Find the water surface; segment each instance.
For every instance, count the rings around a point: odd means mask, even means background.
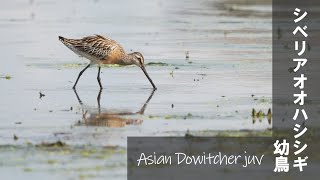
[[[268,134],[271,123],[265,117],[253,119],[251,115],[252,109],[266,113],[271,106],[271,3],[267,1],[234,1],[226,0],[198,1],[184,0],[172,1],[166,0],[138,1],[132,2],[127,0],[111,1],[86,0],[54,1],[17,0],[3,2],[0,8],[1,59],[0,64],[0,112],[0,171],[3,176],[12,179],[30,178],[39,179],[46,175],[46,179],[102,179],[109,176],[115,179],[126,179],[126,136],[184,136],[187,131],[195,135],[209,136],[221,134],[244,132]],[[151,86],[141,70],[135,66],[119,67],[103,67],[101,76],[104,89],[100,94],[96,79],[98,67],[92,67],[85,72],[78,84],[76,93],[71,89],[78,74],[88,61],[78,57],[58,41],[58,35],[74,38],[93,34],[100,34],[116,40],[124,46],[127,52],[136,51],[143,53],[149,74],[159,89],[153,93]],[[62,148],[42,147],[43,143],[51,143],[59,140],[67,145]],[[40,98],[39,91],[46,96]],[[190,52],[187,59],[185,52]]]

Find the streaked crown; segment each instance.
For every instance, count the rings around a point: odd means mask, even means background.
[[[129,56],[131,56],[134,60],[137,65],[144,65],[144,59],[143,55],[139,52],[132,52],[134,53],[130,53]]]

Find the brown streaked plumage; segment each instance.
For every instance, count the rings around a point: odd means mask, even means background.
[[[115,41],[111,39],[104,37],[100,35],[96,35],[92,36],[88,36],[81,39],[69,39],[59,36],[59,40],[70,49],[75,53],[90,60],[90,63],[80,72],[76,81],[73,87],[74,90],[81,76],[86,69],[90,67],[90,65],[97,64],[99,66],[97,79],[100,87],[102,90],[102,86],[100,76],[101,64],[108,64],[131,65],[136,65],[140,67],[152,85],[155,90],[156,87],[146,71],[144,64],[144,58],[142,54],[138,52],[135,52],[127,54],[126,53],[121,45]]]

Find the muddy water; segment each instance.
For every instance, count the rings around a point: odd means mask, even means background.
[[[1,58],[0,65],[0,152],[0,173],[13,180],[28,177],[39,180],[44,175],[49,179],[101,179],[107,176],[116,179],[126,179],[125,149],[127,136],[157,136],[184,135],[188,130],[191,134],[208,136],[222,134],[238,135],[244,132],[267,135],[272,123],[265,117],[253,119],[251,115],[252,109],[266,113],[271,106],[271,6],[269,1],[233,1],[229,0],[197,1],[185,0],[171,1],[167,0],[137,1],[120,0],[115,2],[89,0],[55,2],[55,1],[18,0],[2,2],[0,9]],[[77,38],[95,33],[110,37],[120,42],[128,52],[139,51],[144,53],[147,71],[159,89],[153,93],[151,86],[141,70],[135,66],[119,67],[115,66],[103,67],[101,77],[104,88],[101,93],[96,79],[98,67],[92,67],[85,72],[78,85],[76,93],[72,90],[72,86],[80,70],[85,67],[87,60],[78,57],[60,43],[56,37],[61,36]],[[42,147],[43,143],[51,143],[59,140],[67,144],[62,147]],[[188,51],[190,58],[185,58]],[[40,98],[40,92],[45,95]]]

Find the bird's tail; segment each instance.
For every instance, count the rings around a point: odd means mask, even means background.
[[[61,36],[59,36],[59,39],[62,43],[68,47],[72,44],[68,43],[68,39]]]
[[[63,36],[58,36],[60,41],[63,42],[64,42],[66,38],[62,37]]]
[[[79,45],[79,40],[73,39],[63,38],[65,37],[59,36],[59,39],[63,44],[69,48],[74,48],[78,43]]]

